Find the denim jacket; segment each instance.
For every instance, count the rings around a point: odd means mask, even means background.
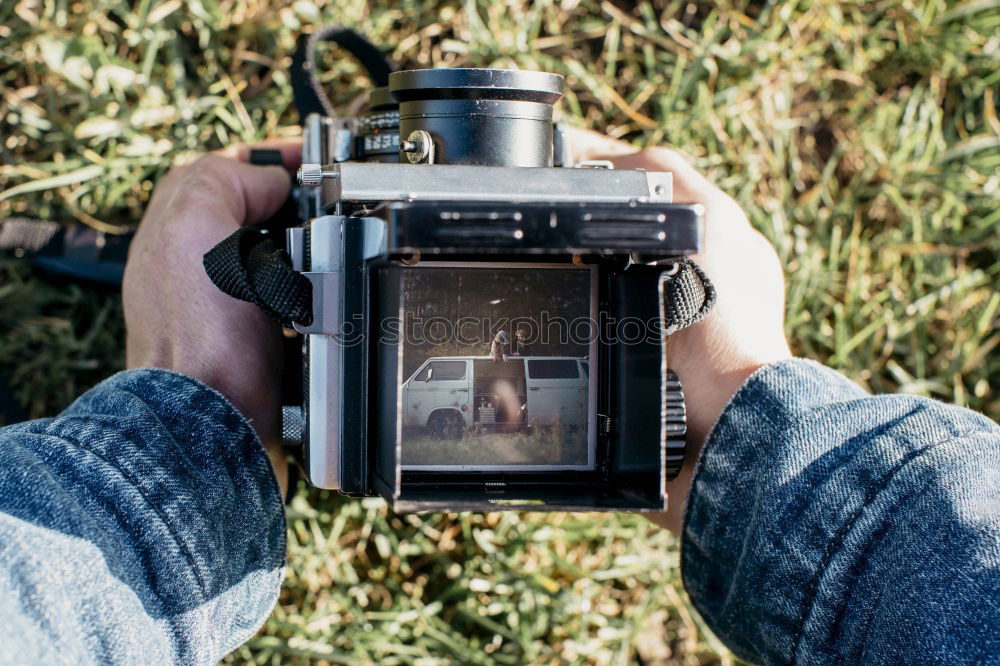
[[[813,362],[794,360],[763,367],[740,388],[716,424],[697,464],[682,537],[682,573],[691,598],[715,632],[744,660],[768,663],[999,663],[1000,647],[1000,428],[979,414],[926,399],[902,395],[870,396],[840,375]],[[248,424],[220,394],[191,379],[162,369],[122,372],[94,388],[59,416],[0,429],[0,661],[19,663],[212,663],[252,636],[277,600],[285,554],[283,506],[267,456]]]

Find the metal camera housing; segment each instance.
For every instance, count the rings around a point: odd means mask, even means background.
[[[596,389],[591,415],[596,435],[595,464],[589,470],[552,473],[500,470],[433,473],[409,471],[401,466],[400,383],[403,379],[396,350],[376,334],[380,317],[401,307],[400,277],[417,262],[566,262],[594,267],[596,306],[603,317],[653,320],[660,316],[662,278],[671,258],[697,253],[701,240],[701,207],[672,203],[671,174],[609,168],[610,164],[570,164],[562,129],[553,123],[553,105],[562,95],[563,79],[556,74],[484,69],[430,69],[391,73],[388,88],[372,91],[368,112],[356,118],[336,119],[312,113],[305,120],[303,164],[299,173],[298,206],[303,225],[287,230],[287,245],[293,268],[307,277],[313,286],[313,321],[295,328],[303,337],[303,409],[288,411],[286,424],[303,443],[303,467],[311,484],[353,495],[381,495],[400,511],[524,509],[539,510],[664,510],[668,475],[680,469],[685,435],[683,392],[665,360],[666,338],[626,345],[600,344],[590,365]]]

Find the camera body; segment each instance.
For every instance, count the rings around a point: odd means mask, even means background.
[[[314,113],[307,116],[297,198],[302,225],[287,230],[286,243],[293,267],[312,283],[312,321],[294,325],[302,337],[302,409],[286,410],[286,437],[302,439],[302,465],[311,484],[353,495],[382,495],[399,511],[528,509],[535,510],[663,510],[666,505],[665,483],[684,460],[685,410],[680,382],[667,368],[664,289],[680,258],[700,250],[701,207],[672,203],[671,174],[615,169],[604,163],[570,164],[564,133],[552,120],[553,105],[562,95],[562,77],[548,73],[479,69],[395,71],[387,88],[372,91],[367,112],[356,118],[335,119]]]

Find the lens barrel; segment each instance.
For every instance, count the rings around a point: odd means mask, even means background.
[[[553,104],[563,96],[563,77],[552,73],[508,70],[455,68],[396,71],[389,76],[389,92],[399,104],[399,136],[403,141],[421,129],[433,139],[433,163],[513,167],[543,167],[552,165],[553,131],[552,116]],[[408,161],[403,154],[400,161]]]
[[[399,118],[398,105],[385,86],[371,90],[368,110],[359,117],[358,132],[353,152],[356,159],[367,162],[398,162],[400,157],[399,148]]]

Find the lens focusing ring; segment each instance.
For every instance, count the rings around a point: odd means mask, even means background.
[[[561,75],[543,72],[474,68],[429,69],[407,70],[391,73],[389,81],[389,88],[392,95],[399,102],[419,100],[447,99],[489,100],[533,102],[552,105],[562,97],[564,80]]]
[[[399,122],[399,111],[386,111],[384,112],[372,113],[359,117],[361,131],[372,130],[397,129]]]
[[[357,134],[353,152],[353,158],[362,161],[399,162],[399,118],[398,105],[386,88],[376,88],[371,93],[369,101],[370,110],[358,118]]]
[[[508,70],[455,68],[396,71],[389,78],[389,91],[399,103],[399,131],[401,137],[408,137],[414,132],[426,132],[433,140],[434,164],[455,164],[510,167],[543,167],[552,165],[553,136],[552,105],[562,97],[563,77],[557,74]]]

